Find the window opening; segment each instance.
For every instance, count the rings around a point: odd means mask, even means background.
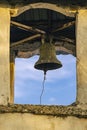
[[[45,89],[42,98],[42,105],[68,105],[74,103],[76,99],[76,58],[71,55],[59,55],[58,58],[62,63],[63,65],[63,67],[59,69],[50,71],[47,72],[45,84]],[[20,58],[16,58],[15,62],[16,66],[15,71],[15,103],[20,104],[40,104],[40,95],[42,90],[42,86],[43,76],[44,76],[43,71],[41,71],[34,69],[34,65],[37,60],[38,60],[38,56],[34,56],[34,57],[27,59]]]

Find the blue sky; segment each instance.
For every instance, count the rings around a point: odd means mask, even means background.
[[[57,55],[58,59],[62,62],[63,66],[62,68],[56,70],[48,71],[46,77],[45,86],[45,90],[42,97],[42,104],[45,105],[68,105],[74,102],[75,102],[76,96],[76,58],[71,55]],[[37,56],[35,56],[28,59],[16,58],[15,62],[16,66],[15,69],[15,103],[22,104],[40,104],[40,97],[42,89],[43,73],[43,71],[38,70],[34,69],[34,65],[36,61],[37,61],[39,57]]]

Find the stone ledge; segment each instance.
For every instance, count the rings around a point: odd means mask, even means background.
[[[56,106],[52,105],[54,106],[39,105],[21,105],[17,104],[11,105],[10,104],[7,106],[0,105],[0,114],[7,113],[29,113],[39,115],[46,115],[57,116],[61,117],[74,116],[80,118],[87,118],[87,110],[82,110],[84,109],[79,108],[76,106]]]

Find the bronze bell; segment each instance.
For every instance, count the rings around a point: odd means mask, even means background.
[[[55,47],[52,43],[45,43],[41,45],[40,50],[40,57],[38,61],[36,62],[34,67],[37,69],[42,70],[46,73],[48,70],[58,69],[58,68],[62,67],[62,65],[60,61],[56,58],[56,54]]]

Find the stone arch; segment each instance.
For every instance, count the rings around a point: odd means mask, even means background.
[[[71,9],[69,8],[64,8],[55,4],[49,3],[37,2],[39,3],[34,3],[26,5],[22,7],[23,6],[19,7],[16,7],[16,10],[14,11],[13,12],[14,9],[10,11],[13,11],[12,15],[13,17],[16,16],[17,16],[30,9],[37,9],[38,8],[43,9],[47,9],[55,11],[63,14],[70,17],[74,17],[76,15],[74,13],[76,12],[73,13]],[[14,12],[16,11],[16,13]]]
[[[42,9],[48,9],[62,14],[70,17],[75,17],[75,12],[73,13],[71,9],[68,7],[64,7],[63,9],[63,7],[51,2],[48,3],[44,2],[38,2],[34,3],[28,4],[24,6],[20,6],[16,7],[15,11],[13,8],[11,11],[11,16],[14,17],[21,15],[23,13],[28,10],[33,9],[39,9],[37,8]],[[71,54],[75,56],[75,47],[76,46],[72,45],[73,47],[73,49],[71,49],[72,47],[67,48],[67,47],[62,46],[60,47],[61,46],[56,47],[56,51],[61,51],[67,54]],[[18,57],[30,57],[33,55],[29,53],[31,52],[23,52],[25,53],[22,52],[17,53],[19,54]],[[34,55],[38,54],[37,53],[36,49]],[[13,10],[13,14],[12,12]]]

